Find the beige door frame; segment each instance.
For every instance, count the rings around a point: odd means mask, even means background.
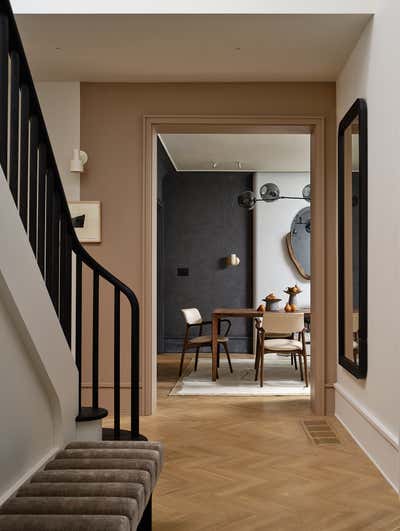
[[[312,285],[311,295],[313,335],[312,340],[311,402],[313,413],[317,415],[324,415],[326,411],[325,396],[325,367],[326,363],[325,334],[325,202],[324,190],[325,186],[325,157],[324,118],[320,116],[180,116],[150,115],[143,118],[143,162],[142,183],[143,189],[142,235],[143,239],[142,258],[142,268],[143,288],[141,306],[141,413],[147,415],[154,411],[156,404],[157,374],[157,314],[156,310],[157,302],[157,265],[156,261],[157,253],[157,134],[168,133],[272,133],[311,134],[311,181],[312,193],[311,212],[313,224],[311,251]]]

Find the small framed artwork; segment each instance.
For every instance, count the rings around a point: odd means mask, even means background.
[[[69,205],[73,225],[80,242],[85,243],[101,243],[101,205],[100,201],[71,201]]]

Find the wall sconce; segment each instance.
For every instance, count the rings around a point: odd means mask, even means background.
[[[235,267],[239,265],[240,263],[240,259],[237,255],[237,254],[232,253],[234,254],[230,254],[226,259],[226,265],[229,266],[233,266]]]
[[[88,156],[85,152],[78,149],[73,149],[73,157],[70,163],[70,171],[73,172],[77,172],[82,173],[84,170],[84,166],[87,162],[88,160]]]

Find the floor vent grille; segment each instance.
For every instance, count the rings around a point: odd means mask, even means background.
[[[313,443],[318,446],[325,445],[333,445],[340,444],[340,441],[332,428],[326,420],[305,420],[301,422],[306,433]]]

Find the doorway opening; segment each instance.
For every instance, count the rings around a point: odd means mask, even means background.
[[[313,355],[310,383],[312,411],[317,414],[325,414],[325,333],[324,260],[325,256],[324,239],[324,166],[323,119],[316,117],[195,117],[153,117],[145,117],[144,170],[144,190],[146,207],[144,214],[144,264],[150,264],[151,268],[145,268],[146,275],[144,309],[145,315],[152,315],[152,320],[142,319],[143,378],[147,381],[143,386],[148,392],[143,393],[144,413],[150,413],[156,400],[156,382],[157,340],[161,340],[161,334],[157,326],[156,314],[162,310],[157,303],[157,275],[157,254],[163,251],[157,245],[157,231],[162,223],[157,221],[157,210],[161,207],[157,202],[157,146],[159,135],[196,134],[211,135],[215,134],[248,135],[298,135],[308,135],[310,150],[309,176],[312,192],[311,210],[313,219],[320,221],[313,228],[311,244],[311,266],[313,273],[313,288],[310,301],[314,316],[312,325],[311,348]],[[187,268],[183,262],[174,266],[176,277],[187,281]],[[252,276],[253,296],[251,308],[255,309],[257,303],[254,270]],[[256,208],[267,208],[272,205],[259,201]],[[222,258],[226,260],[238,253],[232,253]],[[291,200],[281,199],[277,203]],[[253,219],[253,241],[255,240]],[[242,172],[248,169],[242,166]],[[287,282],[293,286],[297,283]],[[270,293],[263,293],[264,297]]]
[[[166,133],[157,136],[157,349],[160,378],[167,369],[170,379],[169,394],[173,396],[226,396],[299,397],[303,400],[310,397],[309,372],[311,361],[311,237],[310,134],[238,133]],[[211,357],[212,343],[211,317],[222,307],[227,315],[221,315],[217,352],[218,378],[213,382]],[[282,328],[278,333],[268,329],[270,313],[279,316]],[[265,332],[265,352],[259,341],[261,330]]]

